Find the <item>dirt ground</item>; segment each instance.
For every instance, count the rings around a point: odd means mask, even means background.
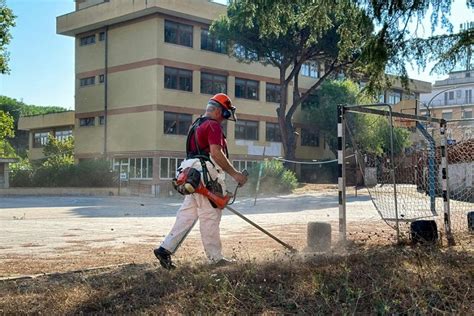
[[[181,200],[170,198],[115,197],[3,197],[0,204],[0,278],[70,271],[113,265],[133,263],[156,263],[152,251],[160,242],[173,224],[175,214]],[[260,197],[255,207],[253,198],[242,198],[233,206],[245,215],[300,251],[305,251],[307,222],[317,221],[331,223],[332,229],[333,251],[337,252],[339,214],[337,200],[337,191],[334,186],[320,186],[314,185],[298,189],[294,194],[274,197]],[[224,254],[242,261],[267,259],[286,253],[283,247],[227,210],[223,216],[221,227]],[[373,206],[367,192],[359,191],[357,197],[349,190],[348,195],[348,239],[368,245],[376,243],[389,244],[396,241],[395,231],[382,221]],[[199,230],[196,226],[176,255],[176,261],[183,264],[204,262],[205,258],[199,235]]]

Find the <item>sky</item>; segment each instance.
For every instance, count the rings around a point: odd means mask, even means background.
[[[74,108],[74,38],[56,34],[56,17],[75,10],[75,4],[73,0],[6,0],[7,6],[12,9],[17,18],[15,27],[11,31],[13,38],[8,48],[10,55],[9,66],[11,70],[10,75],[0,75],[0,95],[4,95],[21,100],[28,104],[47,106],[60,106],[70,109]]]
[[[11,31],[13,38],[8,48],[10,55],[9,66],[12,72],[8,75],[0,75],[0,95],[4,95],[21,100],[26,103],[44,106],[60,106],[70,109],[74,109],[74,38],[56,34],[56,17],[74,11],[75,5],[74,0],[6,0],[7,6],[11,8],[17,17],[16,26]],[[455,31],[459,29],[459,24],[468,21],[473,21],[474,11],[466,9],[465,0],[455,0],[451,12],[451,19]],[[409,68],[410,78],[433,82],[447,76],[429,76],[429,70],[421,72]],[[423,24],[426,31],[429,35],[431,25],[428,16]],[[216,2],[225,2],[225,0],[217,0]]]

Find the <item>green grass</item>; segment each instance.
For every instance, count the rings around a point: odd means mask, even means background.
[[[151,264],[123,266],[119,268],[36,278],[37,279],[0,282],[0,313],[41,313],[45,314],[70,313],[115,313],[154,314],[158,313],[253,314],[272,313],[329,314],[470,314],[473,308],[474,261],[471,253],[465,249],[451,250],[440,250],[436,248],[379,247],[367,250],[357,249],[355,253],[344,256],[297,258],[286,258],[262,262],[243,262],[232,266],[220,268],[198,265],[187,265],[170,272]]]

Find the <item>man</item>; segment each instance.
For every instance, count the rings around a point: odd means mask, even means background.
[[[212,97],[207,105],[205,114],[193,123],[189,132],[187,142],[187,158],[181,165],[179,169],[183,170],[188,167],[194,168],[200,171],[202,180],[205,172],[203,165],[208,169],[208,175],[211,181],[217,180],[225,194],[224,172],[230,175],[240,186],[246,183],[247,177],[235,169],[228,158],[227,146],[221,124],[225,119],[236,121],[235,110],[230,98],[226,94],[220,93]],[[222,214],[222,210],[213,207],[207,197],[197,193],[186,195],[184,201],[178,212],[175,223],[169,234],[165,238],[160,247],[154,250],[154,254],[160,262],[161,266],[169,270],[175,268],[171,258],[199,218],[200,224],[200,230],[202,242],[207,256],[210,261],[220,266],[232,262],[223,257],[220,236],[219,226]]]

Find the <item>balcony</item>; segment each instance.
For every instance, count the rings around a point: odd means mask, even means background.
[[[56,25],[58,34],[73,36],[77,34],[94,30],[110,25],[134,19],[156,13],[160,13],[207,24],[226,12],[226,6],[215,3],[208,0],[189,0],[185,1],[165,0],[116,0],[112,1],[97,1],[83,2],[84,6],[82,10],[79,4],[79,10],[57,17],[57,21]],[[86,4],[92,4],[87,7]]]
[[[432,108],[450,107],[459,106],[466,107],[470,106],[474,106],[474,104],[473,100],[458,99],[446,101],[442,99],[439,99],[431,101],[430,106]]]
[[[435,81],[435,84],[433,85],[433,89],[434,88],[442,86],[463,85],[466,84],[474,84],[474,77],[465,77],[463,78],[450,78],[442,80]]]

